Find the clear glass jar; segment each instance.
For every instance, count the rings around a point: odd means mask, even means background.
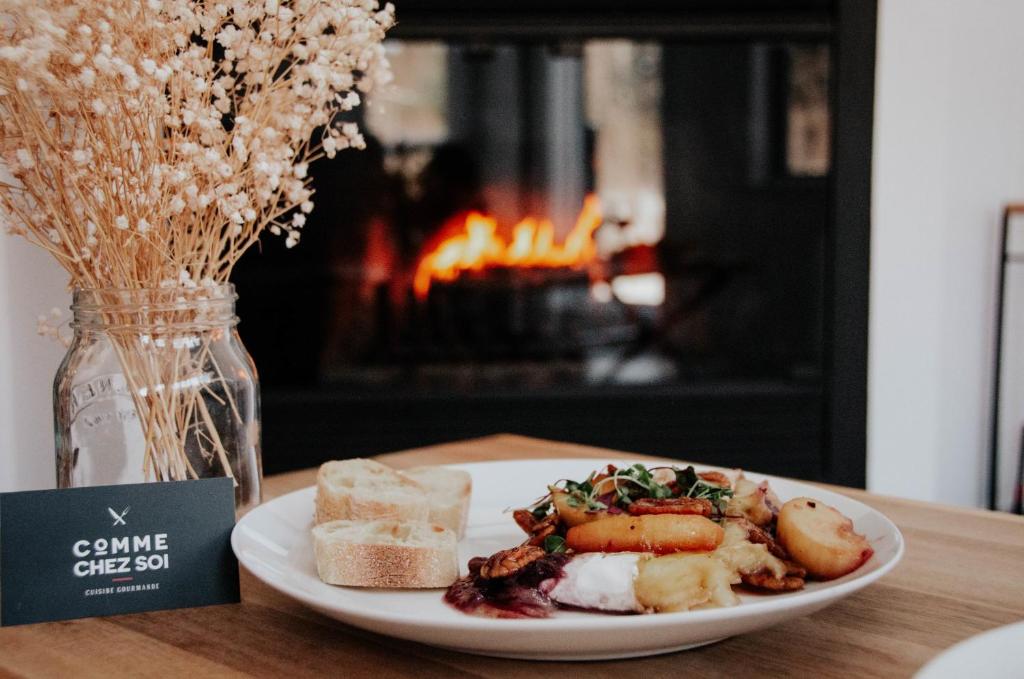
[[[236,509],[243,513],[261,500],[259,392],[255,366],[237,334],[234,304],[237,297],[231,284],[192,288],[130,289],[75,289],[72,306],[74,338],[56,376],[54,386],[57,482],[59,488],[231,476],[235,480]]]

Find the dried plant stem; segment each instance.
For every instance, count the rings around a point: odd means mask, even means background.
[[[182,337],[151,338],[147,345],[140,347],[139,336],[133,332],[111,332],[111,342],[121,366],[143,434],[145,447],[141,471],[144,477],[159,480],[188,480],[202,477],[187,455],[190,434],[195,437],[192,446],[208,463],[216,459],[223,475],[235,478],[229,454],[207,405],[208,398],[222,405],[227,405],[230,416],[241,424],[242,418],[230,387],[211,350],[213,340],[208,332],[197,332],[190,337],[199,339],[200,346],[176,345],[174,340]],[[211,383],[221,383],[225,399],[211,389]],[[124,319],[108,317],[105,322],[113,326]],[[165,347],[156,346],[155,339],[164,339]],[[212,380],[206,370],[205,366],[213,366]]]

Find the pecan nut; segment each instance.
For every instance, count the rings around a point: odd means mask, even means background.
[[[713,506],[709,500],[700,498],[679,497],[681,498],[666,498],[662,499],[644,498],[633,501],[628,507],[628,512],[633,515],[656,514],[681,514],[698,515],[711,517]]]
[[[786,551],[767,531],[746,519],[740,518],[730,518],[729,521],[737,523],[747,531],[747,540],[754,544],[764,544],[771,555],[783,560],[788,560],[790,557]]]
[[[530,545],[522,545],[511,549],[503,550],[494,554],[480,567],[479,576],[484,579],[490,579],[507,577],[516,573],[531,563],[546,555],[545,549]]]
[[[525,543],[532,546],[542,546],[548,536],[553,535],[556,531],[556,527],[553,525],[549,525],[542,527],[529,538]]]
[[[804,578],[797,575],[786,575],[780,578],[775,576],[769,570],[765,569],[756,572],[747,574],[741,573],[740,575],[743,583],[755,587],[772,591],[792,591],[802,589],[805,583]]]
[[[556,514],[552,514],[535,523],[529,532],[531,536],[525,544],[536,546],[542,546],[546,538],[551,535],[556,533],[559,523],[559,516]]]
[[[531,534],[537,521],[531,512],[527,509],[517,509],[513,511],[513,518],[519,527],[526,533]]]

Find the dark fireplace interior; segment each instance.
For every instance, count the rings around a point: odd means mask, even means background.
[[[454,3],[404,1],[399,8],[400,24],[387,44],[396,80],[357,111],[367,147],[312,166],[317,202],[296,249],[270,238],[238,267],[240,331],[259,368],[263,394],[265,471],[281,471],[321,462],[500,432],[520,433],[854,485],[863,485],[867,235],[874,8],[862,3],[640,3],[626,14],[609,3],[504,3],[471,12]]]

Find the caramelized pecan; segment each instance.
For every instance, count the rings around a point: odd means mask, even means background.
[[[742,582],[750,586],[773,591],[792,591],[802,589],[805,582],[803,577],[788,574],[780,578],[775,577],[769,570],[765,569],[754,573],[746,574],[741,574]]]
[[[537,521],[529,510],[525,509],[517,509],[513,511],[513,518],[519,527],[525,532],[531,534]]]
[[[807,576],[807,570],[795,562],[790,560],[788,558],[784,560],[787,567],[787,576],[797,577],[805,580]]]
[[[554,514],[547,517],[543,520],[535,525],[531,533],[531,537],[526,542],[526,544],[536,546],[542,546],[546,538],[556,532],[558,525],[558,516]]]
[[[745,518],[729,518],[729,522],[735,522],[747,531],[747,539],[752,543],[765,545],[771,555],[783,560],[789,560],[790,556],[783,547],[774,540],[770,533]]]
[[[529,510],[523,509],[518,509],[513,512],[513,518],[520,527],[525,532],[530,536],[527,540],[525,544],[537,546],[542,545],[546,537],[555,533],[558,527],[559,521],[559,517],[557,513],[552,513],[538,521]]]
[[[479,576],[484,579],[503,578],[514,574],[529,564],[546,555],[545,549],[530,545],[522,545],[514,548],[500,551],[489,557],[479,570]]]
[[[468,569],[471,575],[475,575],[478,574],[482,566],[486,563],[487,559],[486,557],[472,557],[468,563]]]
[[[785,560],[786,572],[783,577],[777,577],[769,570],[765,568],[753,573],[745,574],[741,573],[741,578],[744,584],[773,591],[791,591],[803,588],[807,573],[805,569],[795,562]]]
[[[712,513],[712,504],[708,499],[681,497],[679,498],[666,498],[662,499],[644,498],[633,501],[628,507],[628,512],[633,515],[656,514],[683,514],[698,515],[709,517]]]

